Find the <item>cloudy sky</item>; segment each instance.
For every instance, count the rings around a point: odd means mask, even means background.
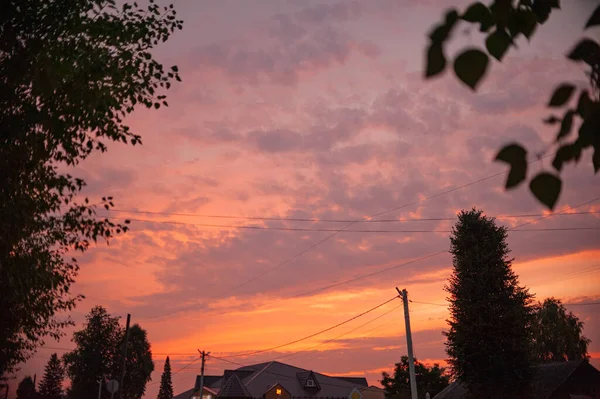
[[[524,186],[506,193],[503,189],[505,167],[492,161],[501,145],[517,139],[534,152],[548,150],[556,132],[540,122],[549,112],[543,107],[560,78],[585,86],[584,67],[566,61],[564,55],[582,34],[582,28],[595,2],[590,0],[572,0],[539,30],[531,43],[521,40],[502,64],[494,61],[477,94],[462,86],[450,72],[427,83],[423,78],[423,54],[429,29],[456,0],[309,1],[305,0],[215,1],[177,0],[175,4],[185,28],[154,52],[165,65],[178,65],[183,81],[169,92],[169,108],[134,113],[128,122],[143,138],[143,146],[110,145],[108,153],[91,157],[74,172],[89,182],[84,193],[92,199],[111,194],[119,211],[109,213],[115,220],[132,219],[132,231],[106,245],[99,245],[80,258],[82,269],[74,290],[87,296],[72,315],[80,328],[85,315],[96,303],[107,307],[111,315],[127,316],[147,330],[157,365],[146,397],[155,397],[165,356],[170,353],[175,372],[196,358],[198,349],[230,357],[287,343],[343,321],[394,297],[396,285],[409,291],[416,357],[431,362],[445,359],[442,331],[446,328],[445,285],[451,269],[448,234],[457,211],[477,206],[509,228],[538,218],[505,216],[545,213]],[[520,280],[541,300],[552,295],[572,304],[600,300],[600,231],[547,229],[600,226],[600,214],[553,216],[521,228],[541,230],[511,232],[508,240]],[[228,359],[243,364],[276,359],[320,372],[366,376],[373,385],[406,351],[401,301],[397,300],[325,334],[274,351]],[[591,152],[585,152],[580,165],[568,165],[558,211],[600,198],[600,186],[591,166]],[[600,312],[597,306],[569,306],[584,321],[594,365],[600,365]],[[20,375],[37,373],[39,379],[49,355],[73,347],[69,332],[63,341],[49,342],[23,367]],[[448,51],[451,56],[463,45],[481,46],[481,36],[461,25]],[[191,387],[199,369],[198,362],[173,377],[176,393]],[[206,372],[217,373],[234,366],[211,357]],[[532,164],[533,171],[551,168],[549,158]],[[577,211],[600,211],[600,201],[579,207]],[[311,219],[322,221],[293,221],[280,218]]]

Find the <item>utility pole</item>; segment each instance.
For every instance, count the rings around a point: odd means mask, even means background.
[[[207,356],[211,353],[210,352],[200,351],[198,348],[198,351],[201,355],[201,368],[200,385],[199,394],[201,399],[203,398],[204,378],[204,372],[206,356]]]
[[[130,327],[130,323],[131,315],[127,313],[126,327],[125,336],[125,340],[123,352],[123,357],[122,372],[120,384],[119,389],[119,398],[123,398],[122,394],[124,386],[124,381],[126,370],[127,351],[129,331]]]
[[[401,292],[396,286],[396,289],[403,302],[404,306],[405,326],[407,343],[407,347],[409,364],[410,388],[411,392],[411,399],[418,399],[417,393],[416,378],[413,351],[412,342],[412,338],[410,326],[410,320],[408,304],[408,295],[406,289],[403,289]]]
[[[99,387],[98,394],[98,399],[101,399],[102,384],[102,380],[98,380]]]

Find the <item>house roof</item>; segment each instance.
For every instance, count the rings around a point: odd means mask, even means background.
[[[188,399],[192,396],[196,389],[194,388],[193,388],[176,395],[171,399]]]
[[[219,392],[219,397],[232,398],[246,398],[252,396],[246,388],[236,373],[232,373]]]
[[[172,399],[190,399],[193,395],[194,393],[199,392],[199,382],[198,385],[193,388],[183,392],[173,397]],[[217,396],[219,389],[215,388],[211,388],[206,386],[204,386],[204,390],[205,394],[207,392],[215,396]]]
[[[313,372],[313,377],[321,389],[317,392],[305,390],[302,381],[298,378],[298,374],[303,375],[307,370],[275,361],[258,364],[241,368],[245,370],[253,369],[256,372],[243,380],[253,397],[260,397],[276,382],[281,383],[290,393],[292,397],[318,397],[341,398],[346,399],[353,389],[357,384],[320,373]]]
[[[366,378],[362,377],[334,377],[337,379],[343,380],[354,384],[358,387],[367,387],[369,386]]]
[[[573,361],[556,363],[543,364],[535,366],[532,381],[533,397],[540,399],[548,399],[557,389],[563,385],[576,370],[584,364],[592,368],[586,360]],[[458,382],[454,382],[447,387],[435,396],[434,399],[462,399],[466,396],[467,392],[466,388]]]
[[[208,375],[204,375],[204,387],[212,387],[214,386],[216,382],[220,382],[223,378],[223,376]],[[199,389],[200,385],[200,381],[201,377],[197,375],[194,387],[195,390]]]
[[[310,389],[314,389],[319,390],[321,389],[320,385],[313,372],[314,371],[303,371],[296,373],[296,374],[301,386]],[[310,379],[314,382],[314,386],[313,386],[309,388],[306,382]]]
[[[369,386],[362,388],[361,392],[364,391],[370,391],[383,392],[384,390],[383,388],[372,385],[370,386]]]
[[[297,367],[275,361],[241,367],[235,370],[226,370],[222,376],[205,376],[204,383],[206,387],[219,392],[219,396],[231,397],[234,388],[239,390],[239,385],[231,386],[225,389],[230,380],[235,376],[240,382],[244,389],[246,389],[251,397],[260,398],[266,391],[278,382],[294,397],[327,397],[331,399],[338,398],[347,399],[354,387],[360,390],[368,386],[366,379],[359,377],[336,377],[314,372]],[[305,389],[304,385],[309,374],[314,379],[320,389]],[[199,386],[199,376],[196,380],[196,390]]]

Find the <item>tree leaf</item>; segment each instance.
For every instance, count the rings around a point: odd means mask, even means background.
[[[555,116],[556,115],[552,115],[542,121],[546,124],[555,124],[562,121],[561,120],[561,119]]]
[[[590,113],[592,109],[593,105],[592,101],[589,97],[587,90],[583,90],[580,94],[577,107],[577,112],[582,118],[586,118]]]
[[[551,12],[551,7],[545,3],[541,1],[535,1],[533,4],[532,9],[536,16],[538,21],[540,24],[544,24],[547,20],[548,19]]]
[[[492,16],[493,20],[496,25],[507,26],[511,18],[511,14],[513,10],[512,1],[507,1],[501,0],[503,1],[495,1],[489,6]]]
[[[427,55],[427,59],[426,78],[432,77],[444,71],[446,65],[446,61],[441,43],[432,43],[428,50]]]
[[[600,25],[600,6],[598,6],[594,11],[591,16],[587,23],[586,22],[585,28],[588,28],[596,25]]]
[[[557,136],[556,141],[558,141],[567,136],[571,133],[572,124],[575,113],[573,110],[568,110],[570,111],[567,111],[562,121],[560,130]]]
[[[528,10],[518,9],[515,18],[518,29],[528,40],[530,39],[537,26],[537,19],[535,15],[532,11]]]
[[[562,84],[556,88],[549,102],[548,107],[559,107],[567,103],[573,93],[575,89],[575,86],[570,84]]]
[[[581,155],[581,147],[576,144],[566,144],[558,149],[552,164],[555,169],[560,172],[564,163],[567,162],[574,161],[572,160],[578,161]]]
[[[550,209],[553,209],[557,201],[561,191],[562,183],[559,177],[546,172],[541,172],[530,181],[530,189],[536,198]]]
[[[429,34],[429,38],[430,38],[433,44],[440,44],[446,40],[449,34],[450,30],[448,26],[444,24],[435,27],[431,33]]]
[[[452,29],[452,28],[457,21],[459,17],[458,13],[455,9],[451,9],[446,13],[445,20],[447,26],[449,30]]]
[[[489,53],[495,58],[499,61],[501,61],[509,47],[512,42],[511,37],[502,29],[497,28],[494,32],[489,35],[486,40],[486,47]]]
[[[521,146],[517,144],[509,144],[500,150],[495,159],[495,160],[504,162],[509,164],[511,168],[505,184],[506,189],[514,188],[515,187],[525,180],[528,166],[526,157],[528,152]]]
[[[600,146],[598,146],[594,149],[593,160],[594,172],[597,173],[600,169]]]
[[[567,57],[575,61],[582,61],[590,65],[594,65],[595,61],[600,55],[600,46],[593,40],[588,38],[584,38],[570,51]]]
[[[489,62],[489,59],[487,55],[481,51],[476,49],[469,49],[460,54],[454,61],[454,70],[458,78],[464,83],[472,89],[475,90],[485,73]]]
[[[584,147],[588,146],[593,145],[594,141],[594,136],[597,135],[600,128],[598,120],[594,120],[593,118],[588,118],[584,120],[579,129],[578,136],[578,142]]]
[[[481,2],[477,2],[470,5],[462,16],[462,19],[468,22],[478,22],[483,23],[483,21],[491,19],[491,13],[488,7]]]

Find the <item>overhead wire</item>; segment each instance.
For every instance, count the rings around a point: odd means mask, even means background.
[[[269,231],[311,232],[325,232],[348,233],[406,233],[410,234],[417,233],[451,233],[453,230],[437,230],[433,229],[423,230],[371,230],[361,229],[341,230],[333,228],[313,228],[291,227],[266,226],[244,225],[226,225],[184,222],[160,220],[129,218],[112,218],[119,220],[125,220],[148,223],[165,224],[189,226],[209,227],[228,228]],[[600,230],[600,227],[563,227],[561,228],[548,228],[536,229],[514,230],[517,231],[566,231],[589,230]]]
[[[382,303],[356,315],[346,320],[336,324],[332,326],[309,335],[286,343],[263,349],[234,355],[224,356],[225,357],[242,357],[249,356],[272,351],[278,349],[301,342],[305,340],[309,339],[346,324],[375,310],[399,298],[395,296]]]
[[[320,292],[342,285],[351,283],[383,273],[403,267],[427,259],[434,257],[447,252],[447,250],[442,250],[437,252],[393,266],[382,269],[374,272],[368,273],[349,279],[311,290],[303,293],[297,294],[291,297],[292,298],[300,297]],[[526,225],[538,222],[559,214],[567,212],[600,200],[600,197],[593,199],[577,205],[568,209],[545,216],[534,221],[527,222],[514,227],[506,230],[508,231],[512,231]]]
[[[188,363],[183,367],[171,374],[171,377],[173,377],[181,372],[185,370],[202,358],[199,355],[197,358]],[[151,386],[159,383],[161,382],[160,380],[148,384],[148,386]]]
[[[325,340],[314,346],[307,349],[294,352],[290,354],[285,354],[271,358],[274,360],[276,360],[284,358],[293,357],[298,354],[311,351],[318,347],[328,343],[332,342],[353,332],[379,319],[388,315],[394,311],[394,310],[398,309],[404,305],[399,305],[368,321],[356,327],[333,338]]]
[[[303,250],[288,258],[280,262],[273,267],[231,288],[231,290],[236,290],[268,274],[289,263],[322,244],[361,220],[374,218],[382,215],[388,213],[414,205],[451,193],[456,191],[508,173],[508,171],[504,171],[464,184],[441,192],[430,196],[426,197],[374,214],[367,218],[358,219],[350,222],[340,229],[335,231],[318,241],[312,244]],[[171,312],[155,316],[149,318],[151,319],[168,316],[179,312],[182,310],[176,310]],[[552,156],[553,154],[549,154],[528,162],[528,164],[538,162],[545,158]]]
[[[139,214],[171,216],[191,217],[208,218],[242,220],[265,221],[303,222],[319,223],[349,223],[355,221],[351,219],[331,219],[280,217],[260,216],[240,216],[230,215],[208,214],[170,212],[130,210],[114,209],[109,209],[108,212]],[[404,219],[371,219],[359,220],[354,223],[393,223],[416,222],[439,221],[453,221],[457,218],[455,217],[423,217]],[[537,214],[503,214],[492,216],[498,219],[540,217],[546,214]],[[600,214],[600,211],[584,211],[565,214],[563,216],[591,215]],[[222,227],[218,225],[215,227]]]

